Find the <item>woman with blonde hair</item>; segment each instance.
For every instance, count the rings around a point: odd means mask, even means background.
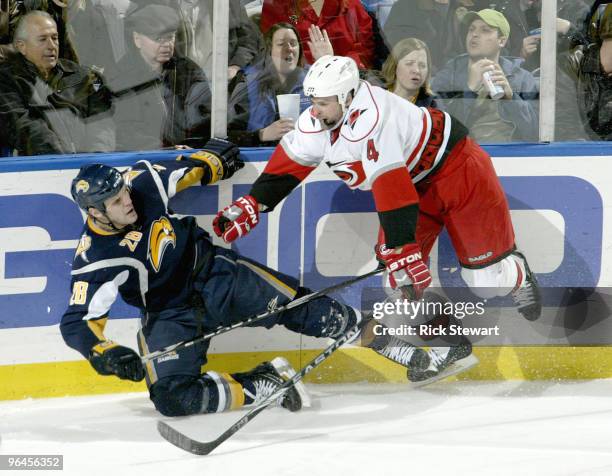
[[[398,42],[394,47],[382,67],[382,74],[388,90],[421,107],[437,107],[434,94],[429,85],[431,77],[431,55],[426,43],[416,38],[407,38]]]

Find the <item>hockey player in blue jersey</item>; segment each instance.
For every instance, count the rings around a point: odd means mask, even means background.
[[[76,202],[88,216],[73,262],[70,303],[59,325],[65,342],[86,357],[98,373],[135,381],[146,378],[150,396],[157,410],[168,416],[216,412],[260,402],[294,371],[281,357],[262,364],[247,372],[231,374],[200,370],[206,362],[207,341],[143,366],[138,354],[133,350],[106,339],[103,332],[110,308],[119,294],[127,303],[141,309],[142,327],[138,336],[140,352],[145,354],[243,320],[268,308],[269,303],[281,305],[309,293],[298,281],[211,243],[210,235],[197,225],[194,217],[176,217],[168,207],[168,200],[187,187],[199,183],[207,185],[230,177],[243,166],[237,146],[225,141],[213,138],[202,151],[174,160],[156,162],[140,161],[122,174],[115,168],[99,164],[83,166],[73,181],[71,191]],[[255,324],[268,327],[278,324],[305,335],[335,338],[360,321],[360,313],[328,297],[322,297]],[[399,352],[395,344],[385,341],[374,350],[402,364],[416,366],[416,360],[427,357],[424,352],[408,347]],[[285,394],[281,405],[293,411],[298,410],[308,395],[301,383]]]

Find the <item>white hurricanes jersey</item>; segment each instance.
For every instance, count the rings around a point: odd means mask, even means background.
[[[420,108],[390,92],[361,80],[360,86],[340,126],[332,131],[323,130],[309,108],[301,114],[294,130],[285,135],[275,150],[265,168],[252,187],[250,194],[268,210],[272,209],[323,161],[350,189],[371,190],[387,244],[393,246],[414,242],[419,199],[415,184],[442,167],[454,146],[467,135],[466,129],[444,112],[431,108]]]
[[[319,120],[312,115],[312,106],[302,113],[294,130],[284,136],[280,144],[289,158],[296,163],[306,167],[314,167],[323,162],[352,189],[370,190],[376,178],[387,171],[400,167],[407,167],[415,184],[434,170],[441,160],[450,134],[451,122],[447,114],[441,111],[419,108],[401,97],[361,80],[359,89],[351,104],[341,127],[333,131],[322,130]]]

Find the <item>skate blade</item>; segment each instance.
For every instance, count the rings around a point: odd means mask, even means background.
[[[281,357],[275,357],[271,362],[271,363],[281,375],[287,380],[292,378],[297,374],[293,368],[285,358]],[[293,385],[300,396],[302,403],[302,408],[307,407],[311,407],[312,404],[310,395],[303,382],[300,381]]]
[[[438,374],[428,379],[417,382],[409,382],[410,388],[419,388],[444,379],[451,376],[461,373],[468,370],[479,363],[478,359],[475,355],[471,354],[470,355],[455,362]]]

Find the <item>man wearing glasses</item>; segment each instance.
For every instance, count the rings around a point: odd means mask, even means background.
[[[162,5],[147,5],[126,16],[128,52],[119,62],[117,75],[108,81],[115,97],[115,121],[117,128],[117,150],[145,150],[178,145],[201,146],[210,138],[210,88],[204,72],[192,61],[177,54],[175,47],[176,32],[179,25],[179,17],[175,9]]]

